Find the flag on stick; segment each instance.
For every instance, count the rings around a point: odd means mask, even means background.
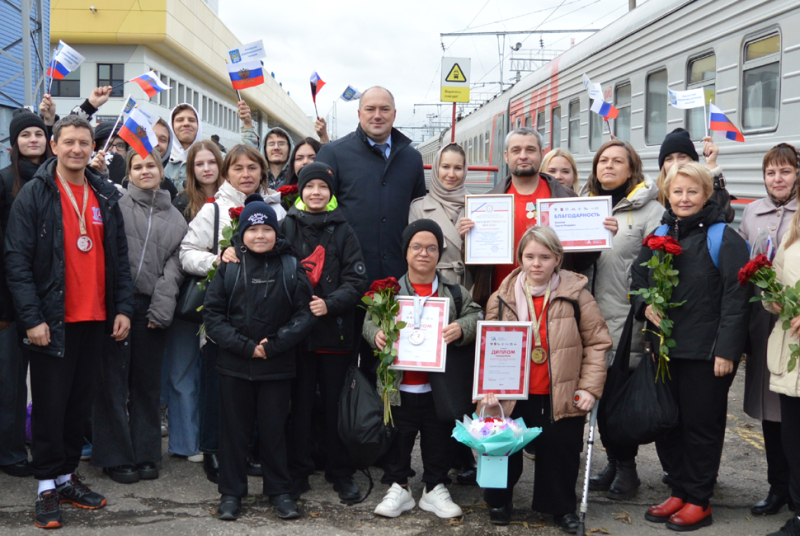
[[[592,111],[600,115],[606,119],[616,119],[620,111],[610,104],[603,101],[604,100],[597,99],[592,102],[591,111]]]
[[[319,117],[316,104],[316,97],[317,93],[321,90],[325,83],[320,77],[316,71],[311,74],[310,80],[310,84],[313,102],[314,102],[316,116]]]
[[[158,144],[158,140],[156,135],[153,130],[153,124],[158,120],[140,108],[136,106],[131,112],[128,118],[123,125],[120,131],[119,136],[129,144],[142,158],[146,158]]]
[[[345,101],[349,102],[360,99],[362,93],[358,90],[349,85],[348,85],[346,89],[343,93],[340,98]]]
[[[128,81],[130,82],[136,82],[145,92],[150,99],[162,91],[172,89],[162,82],[157,74],[153,71],[150,71]]]
[[[48,89],[49,94],[53,79],[62,80],[69,74],[77,69],[85,59],[84,57],[61,40],[58,47],[53,54],[48,70],[46,74],[50,77],[50,83]]]
[[[237,91],[256,86],[264,83],[264,79],[263,68],[260,60],[249,60],[233,64],[228,62],[227,67],[233,88]]]
[[[711,131],[726,132],[726,138],[733,141],[744,142],[745,138],[742,134],[716,105],[710,102],[709,107],[709,120],[710,118],[709,127]]]
[[[669,96],[669,102],[673,107],[681,109],[688,109],[704,107],[706,101],[704,87],[691,90],[683,91],[678,91],[668,90]]]

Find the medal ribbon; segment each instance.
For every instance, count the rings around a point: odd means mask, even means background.
[[[88,235],[85,220],[85,210],[88,203],[88,186],[85,178],[84,180],[83,191],[83,210],[81,211],[78,206],[76,199],[72,191],[70,186],[65,179],[63,179],[57,171],[56,173],[78,217],[81,236],[85,236]]]
[[[537,317],[529,285],[528,285],[527,280],[524,285],[526,297],[529,309],[532,325],[533,323],[535,343],[538,348],[542,346],[540,331],[541,323],[545,316],[545,311],[550,296],[551,288],[551,283],[548,282],[545,293],[542,309],[542,313],[541,317]]]
[[[414,329],[420,329],[423,313],[424,305],[428,298],[436,294],[438,287],[438,274],[432,284],[432,291],[430,295],[422,297],[415,293],[414,298]]]

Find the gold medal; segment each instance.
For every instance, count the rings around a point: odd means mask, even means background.
[[[532,350],[531,355],[531,359],[534,363],[539,364],[544,364],[547,360],[547,356],[548,358],[547,352],[543,347],[537,347]]]

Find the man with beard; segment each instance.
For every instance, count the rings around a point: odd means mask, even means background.
[[[179,192],[185,189],[186,173],[186,157],[190,148],[194,143],[202,138],[202,128],[197,111],[191,104],[183,103],[175,107],[171,113],[172,146],[169,161],[164,170],[165,176],[171,180]]]

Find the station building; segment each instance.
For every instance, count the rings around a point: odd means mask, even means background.
[[[136,83],[128,83],[114,90],[108,103],[103,106],[95,117],[96,122],[116,120],[128,95],[140,102],[150,101],[145,107],[169,121],[170,110],[178,103],[189,102],[199,111],[204,139],[218,133],[222,145],[228,148],[240,142],[240,122],[237,112],[237,96],[232,88],[225,62],[228,50],[243,45],[217,15],[217,0],[132,0],[51,0],[51,17],[50,42],[54,49],[62,39],[86,58],[80,68],[60,81],[54,81],[52,91],[58,114],[63,116],[88,96],[93,88],[102,85],[114,86],[151,70],[157,71],[163,82],[172,88],[150,99]],[[265,84],[240,92],[253,111],[254,124],[261,136],[271,127],[280,126],[296,139],[314,135],[313,122],[297,105],[275,79],[270,77],[268,57],[265,61]],[[265,50],[269,54],[269,41],[264,39]]]

